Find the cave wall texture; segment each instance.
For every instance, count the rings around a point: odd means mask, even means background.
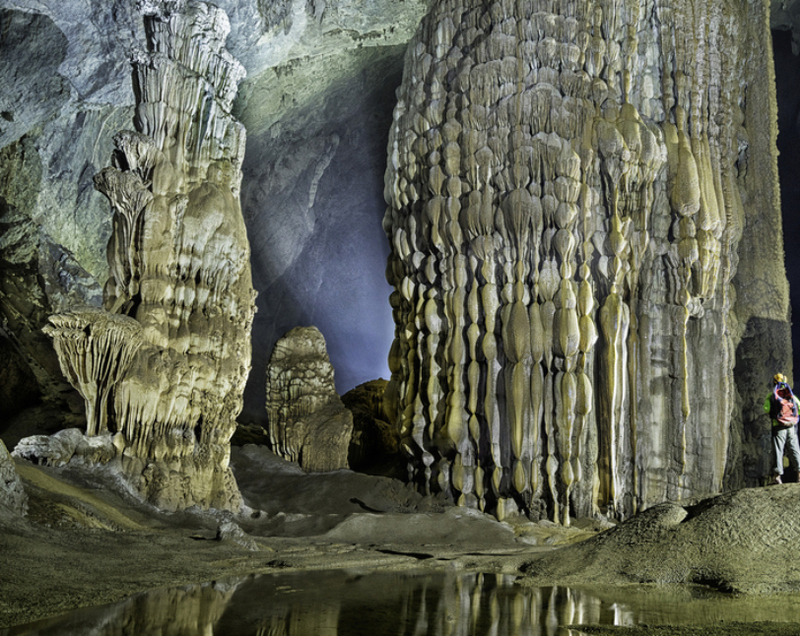
[[[780,223],[776,153],[776,105],[769,86],[771,64],[767,15],[764,3],[620,2],[466,2],[438,1],[410,45],[390,139],[385,228],[394,245],[389,270],[398,330],[391,361],[402,435],[424,482],[451,492],[462,504],[494,509],[519,506],[567,522],[570,514],[627,516],[652,503],[721,489],[729,468],[755,459],[732,431],[739,429],[734,370],[739,342],[743,361],[765,334],[787,340],[788,287],[782,267],[783,249],[769,235]],[[746,403],[753,401],[751,383],[738,386]],[[729,469],[728,484],[742,480]]]
[[[396,416],[419,463],[419,481],[486,509],[526,506],[552,518],[604,510],[626,514],[653,501],[759,483],[766,470],[768,428],[759,410],[768,379],[778,367],[791,374],[789,295],[785,274],[776,155],[776,109],[770,28],[791,29],[795,3],[723,0],[706,3],[672,1],[532,2],[297,0],[217,1],[231,21],[227,47],[247,72],[231,110],[248,132],[240,192],[259,312],[254,317],[252,365],[241,420],[265,423],[264,390],[267,362],[276,341],[295,326],[315,324],[325,336],[339,391],[392,372]],[[0,347],[4,419],[43,397],[80,418],[84,403],[63,378],[51,341],[41,331],[49,316],[83,303],[99,308],[109,271],[105,250],[113,229],[108,200],[93,188],[93,177],[108,165],[117,132],[131,128],[136,106],[129,56],[145,35],[133,0],[0,0]]]

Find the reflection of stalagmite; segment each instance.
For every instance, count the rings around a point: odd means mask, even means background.
[[[463,505],[481,506],[501,516],[517,507],[568,523],[571,515],[603,511],[623,517],[660,499],[721,488],[720,455],[728,433],[698,433],[692,390],[733,346],[732,282],[739,236],[734,215],[722,212],[740,207],[738,165],[748,144],[746,126],[720,126],[719,121],[743,122],[744,87],[728,79],[742,74],[743,16],[726,7],[714,13],[683,0],[647,11],[640,2],[577,3],[439,0],[409,47],[389,148],[384,226],[393,248],[387,275],[395,289],[396,341],[390,356],[399,427],[408,440],[411,473],[427,488],[442,489]],[[720,390],[717,426],[726,427],[733,387],[729,382]],[[700,332],[710,335],[701,354],[690,350]],[[717,77],[725,90],[710,92],[704,88]],[[713,478],[702,471],[714,463]],[[711,52],[732,51],[722,59]]]
[[[112,386],[103,374],[102,391],[77,374],[68,374],[88,400],[101,400],[90,416],[89,433],[105,429],[106,401],[113,392],[112,414],[123,467],[141,493],[162,508],[176,508],[195,505],[237,509],[241,500],[228,464],[230,445],[250,364],[250,331],[254,310],[254,294],[250,280],[249,249],[239,202],[240,168],[244,150],[244,128],[229,113],[244,68],[223,48],[229,27],[225,13],[211,5],[160,0],[138,3],[144,18],[148,46],[134,57],[135,130],[118,133],[112,165],[95,176],[95,186],[109,199],[115,217],[108,251],[111,276],[104,291],[107,314],[93,319],[79,345],[87,349],[83,358],[100,367],[120,364],[121,353],[94,352],[102,327],[124,325],[134,335],[125,346],[127,370],[115,367]],[[73,328],[68,315],[51,319],[62,366],[75,367],[80,354],[65,350],[66,327]]]

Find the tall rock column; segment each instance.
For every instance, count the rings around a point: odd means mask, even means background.
[[[770,129],[770,112],[746,117],[749,46],[769,27],[753,19],[764,9],[735,2],[695,3],[688,0],[600,0],[596,2],[438,0],[409,47],[389,144],[384,227],[392,245],[387,271],[397,334],[390,356],[395,413],[414,477],[427,488],[444,490],[461,504],[494,511],[500,516],[517,508],[569,524],[570,515],[606,514],[621,518],[656,502],[721,490],[726,467],[734,396],[734,349],[742,330],[737,320],[733,285],[748,193],[744,174],[762,161],[767,179],[773,157],[752,147],[750,136]]]
[[[237,509],[241,500],[229,465],[230,438],[234,432],[251,359],[250,334],[254,308],[247,239],[239,199],[245,131],[229,112],[245,70],[223,47],[230,27],[225,12],[209,4],[178,0],[142,0],[137,4],[144,17],[147,44],[134,58],[135,130],[117,134],[113,165],[95,176],[95,186],[110,200],[115,218],[108,253],[111,275],[105,290],[105,309],[113,315],[122,314],[139,323],[127,333],[138,340],[124,368],[107,372],[105,350],[93,343],[100,332],[96,313],[89,316],[92,327],[80,341],[71,336],[80,320],[54,318],[51,333],[56,340],[72,337],[72,346],[56,346],[64,367],[75,367],[62,358],[102,356],[103,360],[80,364],[95,374],[81,381],[81,388],[103,385],[104,395],[91,403],[111,406],[108,418],[105,411],[90,421],[89,434],[107,428],[116,434],[115,445],[122,450],[123,468],[143,495],[161,507],[172,509],[195,505]],[[86,342],[85,351],[68,353]]]

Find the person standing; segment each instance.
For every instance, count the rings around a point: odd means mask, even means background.
[[[800,400],[794,395],[786,377],[781,373],[776,373],[773,379],[773,390],[764,402],[764,411],[769,414],[772,420],[772,448],[773,470],[772,484],[781,484],[783,472],[783,455],[788,443],[788,452],[789,462],[796,475],[795,480],[800,480],[800,447],[798,443],[797,426],[800,409]]]

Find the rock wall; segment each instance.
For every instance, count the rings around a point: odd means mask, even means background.
[[[86,399],[88,435],[116,432],[115,445],[122,453],[122,467],[145,497],[163,508],[173,509],[196,505],[238,509],[240,497],[227,461],[250,365],[250,331],[254,310],[247,238],[238,198],[245,141],[244,127],[229,114],[244,68],[223,48],[229,28],[226,14],[212,5],[168,0],[138,3],[144,18],[147,45],[134,58],[135,130],[119,132],[112,166],[95,175],[95,185],[111,202],[115,222],[107,251],[111,275],[105,287],[104,310],[89,307],[53,316],[46,331],[52,336],[64,374]]]
[[[0,246],[0,341],[3,352],[3,386],[0,413],[5,424],[21,410],[42,398],[61,405],[65,411],[76,411],[80,404],[69,395],[69,386],[59,371],[58,361],[52,347],[41,330],[50,314],[78,303],[98,304],[102,297],[101,287],[78,262],[71,252],[62,248],[39,222],[34,211],[39,187],[43,179],[41,159],[31,139],[23,139],[0,150],[0,226],[3,236]]]
[[[787,334],[788,292],[780,244],[759,232],[780,226],[774,126],[775,110],[766,7],[757,2],[542,2],[440,0],[425,19],[409,47],[389,144],[384,227],[393,246],[386,274],[395,291],[391,298],[397,328],[389,363],[398,393],[394,411],[419,482],[429,489],[444,490],[462,505],[492,510],[501,517],[516,508],[568,523],[570,515],[606,514],[622,518],[654,503],[743,485],[745,477],[728,469],[748,459],[764,468],[761,452],[768,430],[753,424],[748,447],[738,399],[750,404],[771,370],[791,366],[790,348],[746,371],[755,376],[738,395],[734,376],[738,345],[752,318],[771,319]],[[747,346],[764,354],[770,333],[759,329]]]
[[[800,52],[800,3],[796,0],[782,0],[781,2],[770,2],[770,22],[773,29],[790,31],[791,35],[791,45],[793,53],[796,55]]]

